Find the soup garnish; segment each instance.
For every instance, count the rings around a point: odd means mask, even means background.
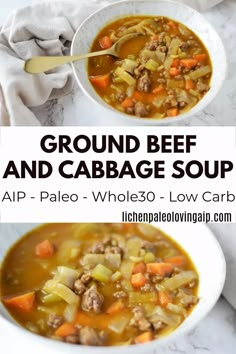
[[[201,40],[189,29],[184,25],[165,17],[158,17],[132,16],[116,20],[109,24],[99,32],[93,43],[91,51],[95,51],[109,48],[120,38],[129,33],[139,33],[143,35],[127,41],[121,48],[119,59],[108,56],[90,58],[88,62],[88,70],[90,81],[96,91],[103,100],[114,108],[124,113],[145,118],[162,119],[168,117],[173,117],[186,112],[196,105],[203,97],[210,88],[210,81],[212,74],[212,66],[208,52]]]
[[[198,301],[197,293],[198,275],[190,258],[180,246],[158,229],[148,224],[82,224],[47,224],[31,231],[17,242],[8,252],[3,263],[1,273],[1,297],[3,303],[15,320],[27,329],[40,335],[74,344],[104,346],[144,343],[170,333],[184,321]]]

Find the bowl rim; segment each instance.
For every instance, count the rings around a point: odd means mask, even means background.
[[[120,352],[120,348],[124,348],[125,352],[131,354],[135,348],[141,352],[154,350],[172,342],[190,331],[194,328],[206,317],[216,304],[221,295],[224,286],[226,275],[226,262],[224,254],[219,242],[210,228],[206,224],[200,223],[197,226],[203,229],[211,240],[215,244],[218,255],[218,259],[221,263],[220,267],[221,271],[217,291],[207,310],[203,313],[202,313],[190,323],[188,327],[178,331],[179,326],[172,332],[170,334],[143,344],[136,344],[124,346],[102,346],[98,347],[94,346],[80,346],[80,351],[85,354],[91,354],[92,350],[100,354],[105,352],[109,354],[113,353],[117,354]],[[33,341],[39,340],[39,344],[46,345],[53,347],[53,350],[58,350],[58,354],[63,351],[63,353],[72,352],[72,348],[78,348],[73,344],[61,342],[30,332],[20,325],[12,318],[13,322],[6,319],[0,314],[0,319],[11,331],[14,329],[22,336],[26,336]],[[162,228],[165,223],[154,222],[150,224],[160,229],[165,233],[166,231],[162,229]],[[190,225],[195,228],[196,224],[185,223],[182,225]],[[187,317],[190,318],[191,314]]]
[[[115,109],[104,101],[101,103],[94,97],[89,93],[81,82],[79,76],[77,75],[76,68],[74,62],[71,63],[74,76],[79,86],[82,91],[90,100],[106,110],[108,110],[119,118],[123,118],[126,122],[143,123],[143,125],[168,125],[172,123],[177,123],[184,120],[193,118],[197,114],[205,109],[215,98],[219,93],[222,87],[225,80],[227,74],[228,64],[227,56],[225,47],[222,40],[220,36],[214,27],[203,15],[203,14],[192,7],[184,3],[180,3],[174,0],[136,0],[134,1],[138,3],[139,2],[164,3],[164,4],[168,3],[180,6],[183,8],[188,9],[202,17],[202,18],[214,34],[217,39],[221,44],[222,49],[221,53],[223,58],[222,65],[222,71],[221,80],[217,90],[213,93],[210,101],[205,103],[203,107],[200,107],[201,100],[191,109],[185,113],[179,115],[175,117],[167,117],[163,119],[157,119],[148,117],[146,118],[139,117],[121,112]],[[104,6],[91,13],[91,14],[84,19],[77,29],[73,37],[70,51],[70,55],[74,55],[75,42],[79,32],[84,25],[94,16],[104,11],[104,9],[111,8],[118,6],[124,3],[133,2],[134,0],[119,0],[113,3]],[[101,100],[95,89],[94,91],[95,95]],[[196,109],[195,110],[194,114],[191,114],[192,109]],[[112,21],[112,17],[109,22],[112,22],[116,17],[114,16]],[[213,73],[214,76],[214,70]]]

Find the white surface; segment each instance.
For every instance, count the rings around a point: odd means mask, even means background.
[[[220,243],[222,248],[225,255],[227,266],[227,275],[224,290],[224,295],[233,307],[236,309],[236,271],[235,273],[236,265],[236,224],[228,224],[226,228],[224,224],[212,224],[208,226],[214,232],[217,238]]]
[[[216,125],[227,126],[236,126],[236,74],[235,70],[236,58],[236,2],[233,0],[225,0],[216,7],[205,12],[204,15],[209,22],[213,25],[218,32],[225,43],[229,66],[229,71],[225,82],[220,92],[214,101],[202,112],[197,114],[193,119],[178,123],[178,125],[199,126],[212,126]],[[81,91],[76,84],[73,92],[69,95],[60,99],[59,101],[55,100],[48,102],[42,107],[37,107],[34,111],[43,125],[91,125],[124,125],[120,118],[110,120],[110,115],[104,115],[104,110],[97,106],[91,106],[91,102]],[[6,2],[1,0],[0,23],[9,15],[10,11],[17,7],[34,3],[34,0],[10,0]],[[80,4],[82,3],[86,4],[88,0],[79,0]],[[101,0],[96,1],[101,2]]]
[[[236,329],[236,314],[229,305],[227,305],[222,299],[220,301],[211,313],[195,328],[186,335],[179,338],[173,342],[169,343],[164,346],[159,347],[157,351],[145,352],[154,353],[172,354],[177,352],[189,354],[201,354],[207,352],[214,354],[233,354],[236,343],[235,331]],[[1,318],[0,321],[0,327],[1,326],[0,336],[3,335],[3,342],[8,343],[8,349],[3,353],[12,354],[16,347],[16,343],[18,348],[24,345],[24,352],[28,354],[31,352],[35,337],[31,335],[26,336],[27,340],[24,342],[23,330],[15,331],[11,324],[6,327],[6,322],[2,327],[1,324]],[[7,246],[12,243],[20,232],[24,232],[28,226],[23,224],[21,225],[13,224],[10,228],[11,232],[9,234],[7,243],[0,243],[1,250],[1,254],[3,254]],[[54,346],[51,346],[51,351],[48,344],[45,349],[44,340],[38,340],[36,349],[35,347],[33,352],[37,354],[37,349],[48,353],[55,354]],[[185,237],[184,245],[193,255],[193,260],[199,262],[199,257],[195,258],[199,252],[195,251],[195,257],[193,253],[191,242]],[[208,245],[210,249],[214,248],[215,243],[211,243],[210,238],[203,228],[203,233],[202,237],[206,236],[206,245]],[[207,251],[206,250],[205,257],[203,252],[200,264],[203,264]],[[10,336],[14,336],[14,343],[9,342]],[[2,224],[1,226],[1,230],[7,230],[8,228]],[[171,232],[171,224],[164,227]],[[63,353],[67,353],[67,347],[61,348]],[[199,234],[201,231],[201,224],[196,230]],[[218,275],[222,270],[216,270]],[[203,297],[202,289],[200,289],[200,292]],[[216,332],[221,332],[219,337]],[[8,235],[5,231],[3,235]],[[197,313],[197,308],[193,311]],[[3,308],[0,312],[4,313]],[[208,284],[210,288],[213,285]],[[199,269],[199,264],[196,265]],[[205,271],[207,272],[211,270],[210,269]],[[62,352],[57,350],[57,353]],[[192,316],[194,317],[194,312]]]
[[[132,120],[132,125],[136,123],[146,125],[162,125],[168,123],[187,121],[193,116],[204,110],[213,100],[220,90],[226,75],[226,56],[222,42],[215,30],[205,19],[201,14],[190,7],[170,0],[131,0],[127,1],[117,2],[98,11],[87,19],[79,28],[74,37],[71,50],[72,55],[79,53],[86,53],[90,51],[90,46],[97,34],[97,28],[102,28],[104,23],[108,23],[118,16],[124,16],[144,14],[152,16],[154,12],[160,16],[167,16],[185,25],[198,35],[208,49],[212,61],[213,71],[211,82],[211,88],[205,96],[188,112],[177,117],[172,118],[170,117],[163,120],[144,119],[130,116],[117,111],[105,103],[95,91],[90,82],[87,73],[87,61],[83,60],[74,63],[73,67],[78,83],[85,94],[91,99],[93,103],[102,105],[104,108],[104,115],[109,115],[109,119],[120,119],[124,125],[130,125],[130,120]],[[86,39],[81,42],[81,38]]]

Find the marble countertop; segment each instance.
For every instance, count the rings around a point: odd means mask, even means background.
[[[191,119],[183,123],[176,123],[176,125],[197,126],[236,126],[236,73],[235,69],[236,61],[236,0],[225,0],[217,6],[209,10],[204,13],[205,17],[209,20],[219,33],[225,44],[228,60],[228,71],[227,78],[219,94],[209,106],[203,111]],[[53,126],[57,125],[74,126],[72,125],[83,126],[102,126],[106,125],[111,126],[116,126],[124,124],[116,116],[114,117],[109,113],[98,106],[91,111],[91,101],[81,92],[76,83],[74,90],[68,95],[58,100],[53,100],[48,102],[42,106],[35,109],[33,111],[44,126]],[[34,3],[36,0],[9,0],[1,6],[0,23],[2,23],[14,8]],[[87,0],[80,0],[80,5],[83,1],[86,5]]]

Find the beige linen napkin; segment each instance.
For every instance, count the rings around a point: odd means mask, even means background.
[[[33,75],[26,74],[23,69],[24,60],[33,56],[42,55],[62,55],[67,53],[75,31],[84,18],[95,10],[117,0],[90,0],[85,5],[79,1],[67,1],[59,2],[51,1],[43,2],[17,10],[10,16],[0,30],[0,126],[8,125],[27,126],[40,125],[39,121],[31,111],[29,107],[36,107],[42,105],[48,100],[54,98],[58,98],[70,92],[73,84],[73,77],[70,64],[63,66],[47,74]],[[204,10],[222,1],[223,0],[178,0],[188,4],[200,10]]]
[[[72,89],[73,81],[73,75],[70,65],[65,65],[46,74],[34,75],[29,75],[23,71],[24,60],[33,56],[42,55],[60,55],[67,54],[73,37],[75,32],[82,20],[99,7],[108,4],[108,1],[97,1],[91,0],[84,6],[80,5],[80,1],[71,1],[57,2],[53,1],[41,2],[15,11],[8,19],[0,30],[0,106],[0,126],[7,125],[26,126],[41,125],[29,108],[39,106],[46,102],[49,99],[58,98],[68,93]]]

